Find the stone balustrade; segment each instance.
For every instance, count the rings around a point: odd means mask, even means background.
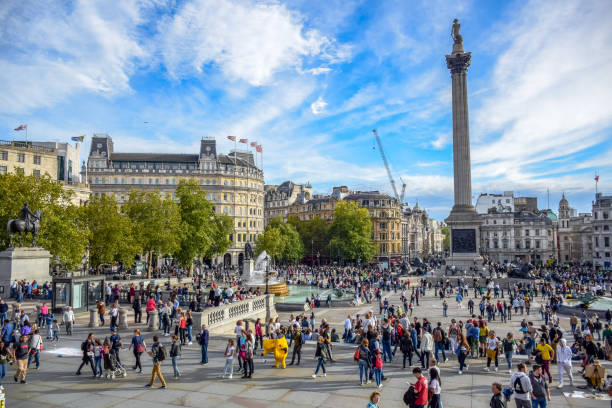
[[[222,333],[226,331],[232,331],[237,321],[246,319],[253,320],[260,318],[263,320],[276,316],[276,312],[274,304],[274,295],[264,295],[212,308],[205,309],[201,312],[191,314],[194,321],[194,332],[198,332],[202,324],[205,324],[210,332]]]

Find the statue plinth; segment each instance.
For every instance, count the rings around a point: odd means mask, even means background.
[[[49,263],[51,255],[48,251],[40,247],[12,247],[0,252],[0,296],[6,296],[10,291],[10,283],[16,279],[20,280],[24,279],[31,282],[35,280],[41,283],[50,280],[49,267]],[[4,295],[1,294],[3,289]]]

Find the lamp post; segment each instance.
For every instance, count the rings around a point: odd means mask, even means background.
[[[268,286],[269,280],[269,262],[266,262],[265,277],[265,294],[268,295],[269,293],[269,284]]]

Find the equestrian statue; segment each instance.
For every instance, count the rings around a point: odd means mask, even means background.
[[[19,246],[23,247],[22,236],[25,233],[32,233],[33,238],[32,247],[36,247],[36,239],[40,228],[41,214],[42,214],[41,210],[31,211],[27,202],[26,202],[20,213],[20,218],[18,219],[8,220],[6,229],[9,240],[9,247],[13,247],[13,237],[15,233],[19,233]]]

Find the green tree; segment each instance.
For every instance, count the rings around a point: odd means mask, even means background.
[[[158,191],[146,191],[132,190],[126,203],[122,207],[122,211],[133,221],[136,240],[143,251],[147,253],[148,264],[147,273],[150,279],[153,254],[160,256],[176,253],[180,246],[180,228],[181,220],[177,203],[170,199],[162,199]]]
[[[212,242],[208,249],[203,255],[207,258],[212,258],[213,256],[223,254],[231,247],[232,243],[229,239],[229,235],[233,233],[233,224],[234,222],[232,218],[226,215],[217,216],[217,214],[212,221],[212,230],[211,234]]]
[[[448,226],[444,226],[441,228],[441,232],[444,236],[443,241],[443,248],[446,252],[447,251],[450,249],[450,230]]]
[[[86,251],[87,239],[87,230],[83,223],[79,221],[78,208],[70,203],[72,192],[67,190],[47,176],[37,178],[33,176],[26,176],[21,173],[7,173],[0,176],[0,223],[5,226],[9,219],[19,218],[21,209],[26,201],[32,211],[42,210],[40,232],[37,239],[37,245],[47,249],[53,257],[54,261],[69,269],[73,269],[79,266]],[[0,233],[0,250],[6,249],[9,244],[8,236]],[[31,234],[24,239],[24,245],[31,244]]]
[[[281,231],[277,228],[268,225],[263,233],[257,237],[255,255],[258,255],[265,250],[273,259],[277,259],[280,257],[283,248]]]
[[[330,224],[318,217],[305,221],[300,221],[296,216],[290,216],[288,222],[290,224],[294,226],[300,235],[304,250],[304,255],[316,257],[318,253],[323,256],[326,252],[329,244],[329,234]]]
[[[117,203],[113,197],[103,196],[93,199],[82,209],[84,221],[88,227],[89,235],[90,264],[98,269],[101,264],[121,263],[129,267],[133,262],[140,249],[135,239],[134,226],[128,216],[120,212]]]
[[[280,217],[271,220],[266,228],[275,229],[279,231],[281,239],[278,259],[279,259],[286,263],[294,263],[300,260],[303,256],[304,251],[302,241],[299,234],[294,226],[289,223],[284,223]]]
[[[175,258],[184,267],[189,268],[191,276],[194,257],[204,255],[213,243],[214,236],[213,235],[215,212],[212,205],[206,198],[206,194],[195,180],[184,181],[182,179],[176,189],[176,196],[179,201],[178,207],[181,221],[180,224],[180,243],[178,251],[175,254]]]
[[[371,239],[372,231],[372,224],[368,210],[363,208],[359,208],[356,202],[339,201],[336,207],[334,215],[334,219],[330,227],[330,244],[334,251],[338,251],[339,255],[345,260],[355,260],[359,259],[364,262],[371,260],[376,255],[376,248]]]

